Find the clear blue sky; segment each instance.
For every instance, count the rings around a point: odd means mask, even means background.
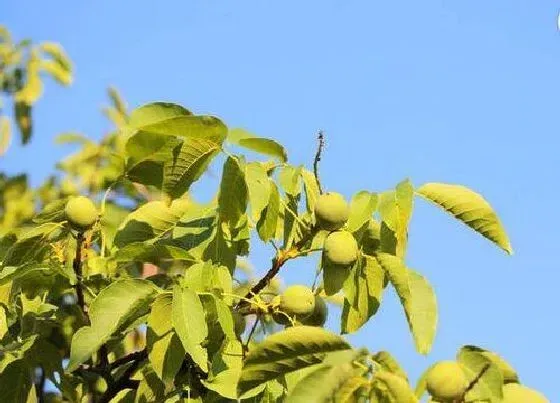
[[[55,161],[71,149],[52,146],[52,138],[61,131],[76,130],[97,138],[110,127],[99,112],[108,85],[115,84],[133,107],[152,100],[177,101],[198,112],[218,114],[231,126],[243,126],[262,136],[275,137],[287,146],[292,163],[310,163],[315,144],[314,134],[320,127],[326,131],[328,145],[321,168],[327,187],[349,195],[361,189],[384,190],[409,176],[417,186],[430,180],[465,184],[483,193],[499,213],[511,237],[516,254],[512,258],[433,207],[418,199],[412,222],[409,265],[426,275],[437,291],[441,323],[432,353],[427,358],[416,354],[400,307],[392,292],[388,294],[377,317],[351,341],[370,348],[391,350],[405,366],[413,379],[434,360],[453,357],[460,344],[478,344],[502,353],[518,370],[524,382],[544,392],[553,401],[560,401],[558,378],[558,302],[560,275],[558,259],[560,134],[558,129],[560,104],[560,34],[555,26],[559,3],[551,0],[445,1],[441,0],[375,1],[207,1],[70,2],[4,1],[0,18],[19,37],[60,41],[76,63],[76,84],[67,90],[48,85],[46,96],[36,109],[36,131],[33,143],[25,149],[14,146],[0,162],[0,169],[10,172],[29,171],[35,184],[53,170]],[[286,268],[286,281],[296,281],[315,267],[298,262]],[[257,253],[253,261],[262,270],[269,260],[264,253]]]

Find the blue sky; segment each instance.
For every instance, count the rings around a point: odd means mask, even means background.
[[[6,23],[16,37],[61,41],[76,64],[76,83],[68,90],[47,84],[47,93],[35,110],[36,133],[32,144],[24,149],[15,144],[0,162],[0,170],[11,172],[30,171],[33,183],[38,184],[72,148],[52,146],[52,138],[62,131],[76,130],[98,139],[110,126],[100,113],[108,84],[117,86],[132,106],[155,100],[178,101],[196,112],[218,114],[229,126],[240,126],[285,143],[293,163],[311,163],[317,129],[325,129],[328,145],[320,168],[326,187],[349,196],[360,189],[385,190],[408,176],[417,186],[429,180],[463,184],[481,192],[496,209],[510,235],[516,254],[510,257],[435,208],[418,199],[412,222],[408,263],[427,276],[437,291],[440,313],[439,330],[432,353],[425,358],[416,353],[397,299],[389,292],[376,318],[351,340],[357,345],[390,350],[403,363],[413,380],[434,360],[452,358],[461,344],[478,344],[503,354],[518,370],[523,382],[544,392],[553,401],[560,401],[558,382],[558,285],[560,281],[557,259],[560,221],[558,177],[560,158],[558,123],[560,84],[560,34],[555,27],[559,4],[550,0],[390,1],[249,1],[89,2],[56,2],[8,1],[2,8],[1,23]],[[314,270],[313,265],[300,262],[285,267],[286,282],[302,281],[302,274]],[[257,251],[253,261],[262,271],[269,260],[263,251]]]

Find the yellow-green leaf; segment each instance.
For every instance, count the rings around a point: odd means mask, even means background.
[[[238,385],[238,391],[240,395],[263,383],[285,374],[323,362],[328,353],[351,349],[350,345],[341,337],[322,328],[309,326],[296,326],[270,336],[250,351],[246,358]]]
[[[447,184],[441,183],[428,183],[418,188],[417,193],[428,200],[434,203],[482,235],[496,244],[511,255],[513,252],[510,241],[502,224],[491,206],[482,196],[468,188],[460,185]]]
[[[435,336],[437,324],[437,304],[434,290],[424,277],[404,265],[401,259],[395,256],[384,253],[380,253],[376,255],[376,259],[384,270],[396,291],[403,306],[408,323],[415,342],[417,351],[422,354],[427,354],[431,349]]]

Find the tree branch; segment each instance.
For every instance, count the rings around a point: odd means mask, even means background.
[[[321,129],[318,134],[318,147],[315,156],[313,165],[314,175],[319,189],[319,193],[322,194],[323,192],[319,177],[318,167],[318,163],[321,161],[321,157],[322,151],[324,147],[324,135]]]
[[[120,358],[108,364],[108,367],[110,371],[114,370],[120,366],[132,361],[141,361],[147,358],[148,354],[147,350],[143,349],[145,350],[138,351],[130,354],[126,356]]]
[[[465,402],[465,398],[468,392],[473,389],[480,380],[482,377],[490,367],[492,365],[488,362],[482,369],[479,373],[468,385],[462,395],[459,401],[460,402]]]
[[[247,293],[244,298],[239,301],[235,309],[238,310],[248,305],[250,303],[246,300],[250,300],[262,291],[279,272],[281,268],[285,263],[287,261],[297,256],[300,249],[314,236],[318,229],[314,227],[309,230],[307,234],[301,238],[298,242],[289,248],[279,250],[273,259],[271,268],[269,270]]]
[[[87,319],[88,316],[85,305],[84,295],[82,287],[82,249],[84,241],[84,235],[82,231],[77,234],[77,242],[76,253],[73,262],[73,269],[77,279],[75,287],[77,298],[77,303],[81,310],[84,314]]]
[[[98,403],[106,403],[110,402],[112,398],[116,396],[120,391],[127,388],[134,389],[138,388],[139,381],[129,379],[134,373],[137,369],[143,359],[134,359],[130,365],[123,373],[121,377],[111,385],[110,384],[106,391],[101,397]]]

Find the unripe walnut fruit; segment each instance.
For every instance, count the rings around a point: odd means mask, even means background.
[[[294,316],[298,319],[305,318],[313,313],[315,306],[315,296],[313,292],[309,287],[302,285],[292,285],[285,289],[281,296],[279,308],[282,311],[286,313],[290,316]]]
[[[350,232],[346,231],[336,231],[329,234],[325,240],[323,247],[324,256],[328,262],[337,266],[350,266],[358,259],[358,246],[356,240]]]
[[[503,386],[503,403],[549,403],[549,400],[545,396],[538,392],[522,385],[517,383],[508,383]]]
[[[92,201],[88,198],[83,196],[78,196],[70,199],[67,203],[65,209],[65,215],[71,227],[77,231],[82,232],[91,228],[98,218],[98,212],[96,207]]]
[[[310,326],[323,326],[326,321],[328,314],[328,309],[326,304],[322,297],[315,295],[315,307],[313,313],[307,317],[302,320],[302,324]]]
[[[317,224],[323,229],[331,231],[339,229],[344,226],[349,216],[349,207],[343,196],[341,194],[333,192],[329,192],[319,196],[316,202],[314,210]]]
[[[437,400],[452,401],[460,398],[465,390],[467,385],[467,380],[463,371],[458,363],[453,361],[442,361],[438,363],[430,370],[426,379],[426,383],[427,389],[431,396]]]

